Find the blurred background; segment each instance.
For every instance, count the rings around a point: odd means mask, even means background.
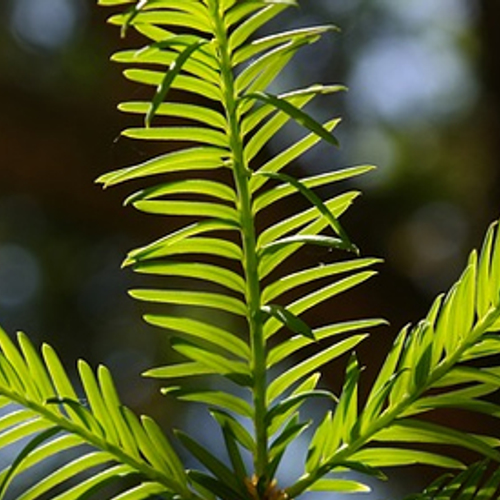
[[[344,219],[344,225],[364,254],[384,258],[379,276],[337,305],[346,317],[384,316],[392,325],[380,332],[365,351],[363,363],[378,362],[399,327],[422,318],[436,294],[447,289],[458,275],[472,247],[478,247],[489,223],[498,217],[500,204],[500,29],[500,2],[489,0],[302,0],[300,9],[289,10],[273,27],[279,29],[332,22],[343,29],[300,53],[275,87],[288,89],[319,82],[348,84],[350,91],[320,102],[313,111],[319,119],[342,114],[343,122],[338,134],[343,147],[338,151],[319,147],[297,167],[310,172],[368,163],[377,165],[379,169],[352,184],[364,193]],[[139,372],[165,360],[161,336],[141,322],[141,307],[131,301],[125,291],[141,280],[118,268],[126,252],[168,231],[168,224],[120,206],[130,190],[127,186],[104,191],[93,180],[104,172],[142,160],[146,154],[141,145],[118,137],[130,119],[114,110],[118,102],[134,97],[136,88],[121,77],[119,66],[107,62],[113,51],[133,44],[130,40],[120,41],[118,30],[105,24],[108,11],[87,0],[1,0],[0,5],[0,324],[10,332],[26,330],[35,343],[49,342],[64,356],[70,369],[79,356],[95,364],[103,362],[111,368],[127,404],[168,421],[170,414],[158,401],[156,384],[139,380]],[[280,148],[278,141],[269,150]]]

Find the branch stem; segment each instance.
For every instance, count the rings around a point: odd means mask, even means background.
[[[309,487],[326,474],[344,463],[351,456],[372,440],[379,431],[390,427],[392,423],[402,416],[405,411],[438,381],[451,371],[460,361],[467,350],[478,342],[478,341],[500,317],[500,305],[491,308],[486,315],[478,320],[468,336],[459,344],[454,352],[440,362],[430,373],[426,383],[412,393],[406,393],[398,403],[383,413],[367,427],[364,433],[356,439],[338,450],[315,470],[303,476],[294,484],[285,490],[289,497],[294,498],[306,491]]]
[[[243,135],[241,129],[241,120],[238,108],[239,96],[235,87],[235,78],[232,65],[232,58],[228,35],[224,20],[224,13],[220,0],[211,0],[210,5],[214,23],[214,33],[221,73],[221,87],[227,123],[227,131],[230,146],[234,181],[238,197],[237,208],[240,218],[240,229],[243,252],[243,263],[246,285],[247,316],[251,349],[251,369],[253,377],[253,384],[252,388],[254,408],[254,422],[256,445],[254,464],[255,473],[259,480],[259,486],[265,488],[270,479],[265,477],[265,473],[268,461],[268,434],[265,419],[267,411],[266,395],[267,387],[267,348],[263,330],[261,306],[261,293],[258,269],[257,240],[252,205],[252,198],[249,182],[249,166],[245,162]]]

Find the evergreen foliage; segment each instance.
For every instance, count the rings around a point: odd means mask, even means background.
[[[336,147],[337,116],[322,124],[303,110],[315,97],[344,90],[342,86],[316,84],[277,95],[268,89],[299,49],[316,41],[335,26],[317,26],[261,36],[260,29],[296,2],[283,0],[99,0],[103,6],[125,6],[124,12],[109,18],[125,34],[133,29],[145,38],[144,46],[115,53],[113,60],[127,65],[126,78],[154,89],[150,101],[124,102],[119,109],[143,117],[144,125],[123,131],[128,138],[165,143],[166,153],[144,162],[102,175],[98,180],[105,188],[129,181],[144,182],[145,187],[128,198],[127,203],[145,213],[188,220],[183,226],[128,254],[124,264],[137,272],[157,276],[162,287],[132,290],[131,296],[148,304],[147,322],[169,332],[171,345],[184,361],[150,369],[144,375],[164,380],[164,393],[184,401],[201,403],[200,412],[208,410],[219,428],[226,455],[224,461],[185,432],[177,431],[175,446],[150,417],[137,416],[120,402],[109,371],[101,365],[95,372],[85,361],[78,362],[79,388],[74,387],[53,349],[45,344],[39,354],[23,333],[14,341],[0,332],[0,400],[5,412],[0,419],[0,446],[19,445],[17,459],[0,474],[0,499],[15,478],[25,479],[25,488],[16,500],[97,498],[109,483],[117,482],[118,491],[104,497],[116,500],[176,499],[181,500],[286,500],[310,491],[356,493],[370,490],[362,479],[345,479],[346,470],[382,478],[384,468],[422,464],[464,471],[455,477],[443,476],[414,500],[466,498],[481,500],[498,498],[499,473],[485,479],[485,462],[468,467],[452,454],[448,445],[464,448],[495,462],[500,461],[499,440],[496,434],[478,435],[421,417],[446,407],[499,417],[500,409],[490,398],[500,384],[500,366],[494,364],[500,337],[500,238],[496,223],[489,228],[481,252],[472,251],[464,272],[449,292],[437,298],[424,321],[401,330],[365,398],[358,395],[362,369],[354,352],[371,328],[385,323],[380,318],[309,325],[303,317],[316,307],[372,278],[377,259],[361,257],[339,220],[359,193],[351,190],[322,200],[315,191],[369,172],[372,166],[357,166],[301,178],[292,177],[285,169],[322,140]],[[304,473],[289,484],[277,484],[276,475],[288,447],[308,428],[310,441],[303,462]],[[349,357],[340,395],[320,387],[320,368],[348,353]],[[303,137],[269,159],[262,154],[265,147],[291,121],[304,129]],[[335,249],[336,262],[303,268],[297,256],[307,244]],[[79,453],[39,481],[26,480],[37,465],[72,449]],[[318,424],[304,419],[300,411],[306,401],[325,398],[331,407]],[[268,215],[280,202],[294,196],[293,213],[274,222]],[[181,444],[202,466],[187,471],[176,452]],[[214,378],[228,382],[214,388]]]

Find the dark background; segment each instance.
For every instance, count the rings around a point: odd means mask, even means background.
[[[500,90],[499,37],[500,3],[496,0],[308,0],[300,8],[281,17],[275,29],[332,22],[342,27],[342,33],[330,35],[295,58],[293,66],[277,83],[275,88],[293,88],[317,82],[346,83],[351,89],[346,95],[329,98],[311,110],[321,119],[342,113],[344,121],[339,132],[341,151],[319,148],[297,167],[310,172],[364,163],[377,164],[380,169],[352,185],[365,193],[344,219],[344,225],[364,254],[384,258],[379,277],[335,305],[347,317],[384,316],[392,325],[374,334],[375,338],[362,353],[364,363],[377,365],[397,329],[424,316],[435,294],[446,290],[458,275],[471,248],[479,246],[488,224],[498,216],[500,187]],[[170,414],[154,397],[156,385],[138,380],[139,372],[165,360],[162,339],[140,321],[141,308],[126,296],[126,290],[141,279],[118,269],[125,252],[167,232],[169,224],[120,206],[129,189],[120,187],[104,191],[92,181],[103,172],[144,159],[146,153],[140,144],[117,138],[130,119],[114,110],[118,102],[133,97],[138,90],[120,76],[120,68],[108,62],[111,52],[131,44],[131,40],[120,41],[117,30],[104,23],[108,12],[85,0],[1,0],[0,5],[0,323],[10,332],[26,330],[35,343],[50,342],[73,367],[75,359],[82,356],[94,364],[105,362],[112,370],[128,404],[167,419]]]

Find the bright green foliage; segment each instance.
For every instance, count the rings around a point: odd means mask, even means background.
[[[16,461],[0,475],[0,498],[16,475],[63,451],[83,448],[81,454],[37,483],[29,485],[17,500],[35,500],[59,485],[58,500],[90,498],[111,481],[128,476],[112,500],[174,499],[275,500],[294,498],[307,491],[354,493],[370,490],[364,483],[343,477],[348,470],[383,478],[382,468],[421,463],[449,469],[465,468],[461,461],[449,455],[449,448],[426,445],[456,445],[500,462],[498,435],[476,435],[418,418],[443,406],[500,417],[500,407],[483,398],[496,391],[500,383],[500,366],[485,363],[498,351],[500,320],[500,238],[495,224],[490,228],[480,255],[473,251],[465,271],[449,293],[438,298],[424,321],[401,331],[365,399],[361,401],[359,386],[362,368],[354,350],[367,336],[367,330],[384,322],[375,318],[322,325],[306,323],[304,314],[371,278],[377,259],[361,258],[339,220],[359,193],[348,191],[322,200],[315,191],[368,172],[371,166],[358,166],[298,179],[284,170],[322,140],[335,147],[338,117],[321,124],[303,110],[313,98],[345,89],[337,85],[314,85],[275,96],[267,90],[296,52],[336,27],[320,26],[261,36],[261,27],[295,4],[293,0],[100,0],[101,5],[125,5],[126,12],[110,17],[125,36],[132,29],[144,36],[144,46],[114,54],[113,60],[128,65],[123,74],[129,79],[152,88],[151,100],[120,104],[121,111],[144,116],[144,126],[124,130],[125,137],[166,143],[166,154],[105,174],[98,180],[105,188],[134,179],[147,184],[125,202],[148,214],[187,219],[184,226],[129,254],[124,263],[138,272],[163,277],[166,287],[132,290],[131,295],[151,308],[144,320],[170,333],[171,346],[184,359],[177,363],[152,368],[144,375],[164,380],[164,394],[207,406],[219,429],[226,456],[216,456],[183,431],[175,437],[201,464],[200,470],[185,470],[170,443],[151,418],[137,417],[120,403],[108,371],[102,366],[95,373],[84,361],[78,365],[83,397],[73,387],[54,351],[44,345],[41,358],[23,334],[16,347],[3,332],[0,336],[0,402],[8,408],[0,421],[0,445],[24,442]],[[493,499],[500,479],[496,473],[479,490],[483,469],[477,465],[451,480],[444,478],[415,499],[421,500],[462,498]],[[275,477],[288,447],[309,427],[310,434],[303,475],[288,484],[277,484]],[[321,367],[349,354],[343,385],[338,396],[319,387]],[[303,137],[271,158],[262,159],[266,145],[291,121],[304,129]],[[337,262],[302,268],[294,258],[306,244],[336,249]],[[319,423],[302,420],[301,405],[318,397],[328,401],[331,407]],[[269,213],[277,203],[294,196],[298,201],[288,216],[270,223]],[[226,380],[231,391],[214,388],[213,377]],[[67,479],[83,477],[76,485]],[[176,288],[167,286],[175,276]]]
[[[11,467],[4,470],[0,477],[0,493],[3,495],[14,476],[23,472],[58,453],[80,450],[78,456],[37,483],[31,485],[18,499],[26,500],[35,499],[79,474],[89,471],[93,474],[79,484],[68,486],[64,495],[56,498],[81,498],[120,478],[131,477],[141,474],[143,479],[132,487],[125,496],[116,498],[148,498],[149,494],[171,491],[190,496],[187,476],[177,456],[155,422],[147,417],[138,418],[120,403],[109,371],[101,365],[96,373],[82,360],[78,366],[81,384],[84,391],[83,398],[78,397],[58,357],[49,346],[43,345],[41,358],[24,334],[19,334],[17,348],[4,332],[0,330],[0,387],[2,408],[7,410],[12,402],[17,406],[0,419],[0,438],[2,446],[19,443],[22,450]]]
[[[437,500],[444,498],[454,500],[493,500],[497,499],[500,493],[500,470],[498,470],[488,478],[486,474],[487,468],[487,462],[475,464],[459,474],[455,477],[448,475],[443,476],[431,484],[423,493],[406,498],[409,500]]]

